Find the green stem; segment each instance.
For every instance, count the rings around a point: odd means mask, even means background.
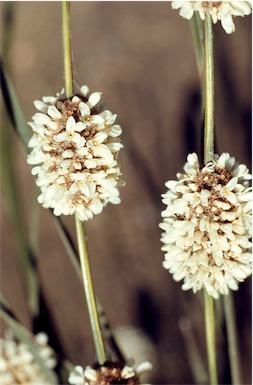
[[[206,15],[204,23],[205,58],[205,83],[204,87],[205,97],[205,113],[204,136],[204,162],[205,164],[213,159],[214,149],[214,75],[213,40],[212,19],[210,15]],[[206,341],[207,347],[208,363],[210,380],[210,384],[214,385],[218,384],[218,380],[216,360],[215,326],[214,309],[214,300],[204,289],[205,317]]]
[[[73,80],[72,61],[71,46],[70,23],[70,1],[62,1],[62,39],[63,43],[64,65],[65,87],[66,98],[72,97],[73,93]]]
[[[193,12],[195,13],[191,19],[191,28],[194,44],[195,53],[198,72],[201,88],[201,125],[204,120],[205,108],[205,82],[203,81],[203,77],[205,66],[205,56],[204,33],[204,25],[197,12]]]
[[[228,342],[229,357],[231,373],[232,383],[233,385],[242,384],[240,365],[240,357],[236,329],[235,315],[233,297],[231,293],[227,294],[229,295],[224,296],[224,301],[223,299],[225,316]]]
[[[205,39],[205,116],[204,139],[204,162],[205,164],[211,160],[212,160],[214,152],[214,69],[213,46],[213,39],[212,20],[210,15],[206,15],[204,23]]]
[[[205,58],[205,83],[204,87],[205,97],[205,113],[204,136],[204,162],[205,164],[213,159],[214,149],[214,67],[213,40],[212,19],[210,15],[206,15],[204,23]],[[210,384],[214,385],[218,384],[218,380],[216,360],[215,326],[214,309],[214,300],[204,289],[205,315],[206,341],[207,347],[208,363],[210,380]]]
[[[80,270],[80,266],[78,262],[78,253],[76,250],[69,233],[62,220],[61,217],[57,217],[53,215],[57,229],[61,238],[70,258],[70,260],[78,276],[78,278],[82,279],[82,271]],[[99,316],[100,324],[105,336],[109,339],[110,344],[113,350],[119,361],[126,363],[125,359],[115,339],[111,328],[108,320],[101,304],[96,297],[96,303]],[[106,336],[105,334],[105,330],[106,328]]]
[[[84,289],[87,303],[92,332],[96,351],[98,362],[101,366],[106,360],[106,356],[99,319],[91,272],[88,254],[85,226],[83,222],[75,214],[76,229],[80,262],[81,266]],[[62,1],[62,28],[63,46],[64,62],[65,90],[67,99],[73,95],[73,83],[72,60],[71,49],[70,26],[70,1]]]
[[[210,385],[218,385],[218,380],[216,360],[216,352],[215,329],[214,306],[214,301],[212,297],[208,295],[205,289],[204,292],[204,298],[205,320],[206,340],[208,359],[208,364],[210,381]]]
[[[94,292],[91,273],[88,254],[86,236],[84,222],[80,221],[77,215],[75,215],[76,227],[77,236],[78,242],[79,254],[81,265],[84,287],[88,308],[92,331],[97,355],[98,362],[101,366],[106,360],[106,356],[103,342],[101,329],[100,326],[96,300]]]
[[[194,44],[196,59],[199,77],[201,82],[203,76],[204,64],[205,57],[204,44],[204,35],[203,22],[200,18],[196,11],[194,14],[192,18],[191,19],[191,28]]]
[[[199,385],[208,383],[208,373],[206,369],[205,364],[198,345],[193,332],[193,328],[190,320],[186,317],[182,317],[179,321],[178,325],[183,337],[185,344],[188,360],[193,376],[195,383]]]

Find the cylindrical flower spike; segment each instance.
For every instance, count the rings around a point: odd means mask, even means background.
[[[90,96],[88,86],[82,86],[79,94],[67,99],[62,95],[55,97],[43,97],[42,101],[34,101],[35,106],[40,112],[35,114],[32,118],[33,122],[29,123],[33,130],[33,135],[27,145],[33,149],[27,160],[29,164],[33,165],[32,174],[37,176],[36,182],[42,191],[37,200],[46,208],[52,208],[55,215],[70,215],[76,213],[81,221],[91,219],[94,214],[99,214],[108,203],[120,204],[119,187],[124,184],[121,178],[121,171],[117,161],[118,152],[124,146],[120,143],[121,127],[115,121],[117,115],[108,110],[100,110],[98,106],[101,96],[101,92],[94,92]]]
[[[203,20],[205,19],[206,15],[211,15],[213,23],[217,23],[218,20],[220,20],[222,26],[226,33],[230,34],[235,31],[235,26],[233,20],[234,16],[242,16],[249,15],[251,12],[252,6],[251,2],[245,1],[172,1],[172,9],[180,9],[180,15],[188,20],[191,19],[195,11],[199,13],[200,18]]]
[[[141,384],[140,381],[139,376],[146,372],[152,370],[152,366],[150,362],[144,362],[135,369],[129,366],[123,364],[119,362],[108,361],[102,365],[98,365],[88,366],[84,369],[80,366],[76,366],[74,370],[70,374],[68,382],[72,385],[103,385],[118,384],[133,385],[137,385]]]
[[[248,184],[251,177],[246,166],[238,163],[228,153],[224,153],[220,156],[215,155],[213,160],[201,168],[196,153],[188,154],[187,162],[184,167],[184,173],[177,174],[178,181],[169,181],[165,184],[168,190],[162,197],[167,207],[162,213],[163,221],[159,226],[164,230],[161,239],[163,244],[162,249],[165,253],[165,259],[163,265],[173,276],[176,281],[184,280],[183,290],[191,289],[195,292],[203,288],[207,290],[208,294],[217,299],[220,294],[228,294],[229,289],[238,290],[238,283],[243,281],[252,273],[251,242],[251,221],[252,217],[251,206],[251,189]]]

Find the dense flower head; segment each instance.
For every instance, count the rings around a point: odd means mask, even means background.
[[[4,338],[0,339],[0,381],[1,385],[16,385],[20,384],[27,385],[33,385],[37,384],[42,385],[49,385],[43,376],[40,368],[34,359],[34,358],[27,345],[23,343],[16,341],[13,336],[12,332],[8,330]],[[38,352],[44,362],[45,366],[49,369],[55,368],[56,362],[52,350],[47,344],[48,338],[44,333],[39,333],[35,338],[35,343],[37,344]]]
[[[29,164],[33,165],[32,174],[37,176],[36,182],[42,191],[37,200],[46,208],[52,208],[55,215],[70,215],[76,213],[80,220],[87,220],[100,213],[108,202],[115,204],[120,203],[119,186],[123,185],[120,168],[117,162],[118,151],[124,146],[120,142],[119,137],[122,131],[121,126],[115,123],[117,115],[108,110],[101,110],[98,104],[101,98],[101,92],[95,92],[89,95],[89,90],[87,86],[82,86],[79,94],[68,99],[62,94],[55,97],[43,97],[42,101],[35,101],[34,105],[40,112],[35,113],[28,125],[32,127],[33,135],[28,144],[32,151],[27,160]]]
[[[144,362],[138,366],[135,370],[131,367],[127,365],[123,364],[119,362],[108,361],[101,365],[95,364],[92,366],[88,366],[84,369],[80,366],[76,366],[72,372],[71,372],[68,380],[70,385],[104,385],[117,384],[136,385],[140,384],[139,376],[144,373],[152,369],[152,365],[148,362]]]
[[[199,13],[200,18],[203,20],[205,19],[206,15],[211,15],[213,23],[217,23],[218,20],[220,20],[223,28],[226,32],[226,33],[230,34],[235,31],[235,26],[233,20],[234,16],[241,16],[250,15],[252,6],[251,2],[245,1],[172,1],[172,9],[180,9],[180,15],[188,20],[191,19],[195,11]]]
[[[208,294],[217,299],[220,294],[228,294],[229,289],[238,290],[238,284],[251,274],[252,269],[251,252],[251,221],[252,217],[251,206],[251,190],[249,183],[251,176],[247,167],[243,164],[239,164],[228,153],[224,153],[220,156],[214,154],[214,158],[203,167],[200,166],[197,155],[193,153],[188,155],[187,162],[184,167],[184,173],[177,173],[178,180],[169,181],[165,184],[168,190],[162,197],[162,201],[167,207],[162,213],[163,221],[159,226],[163,231],[161,239],[163,244],[162,249],[165,253],[165,258],[163,265],[173,276],[176,281],[184,280],[183,290],[191,289],[195,292],[203,288],[207,290]]]

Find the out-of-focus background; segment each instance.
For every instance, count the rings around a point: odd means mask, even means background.
[[[106,107],[118,115],[117,122],[122,125],[124,147],[119,156],[126,185],[121,192],[122,204],[118,206],[109,205],[102,214],[87,223],[89,249],[96,293],[103,306],[121,348],[128,358],[135,358],[137,362],[148,359],[154,363],[154,373],[147,379],[157,384],[193,384],[194,380],[188,353],[197,344],[204,365],[206,365],[205,353],[202,293],[182,292],[180,283],[176,283],[162,266],[163,256],[161,249],[159,224],[164,207],[159,196],[166,190],[164,184],[183,168],[187,153],[194,151],[200,152],[200,87],[190,26],[188,21],[180,17],[178,11],[172,10],[170,2],[113,2],[81,1],[71,3],[71,19],[75,82],[77,86],[87,84],[91,91],[102,91]],[[35,112],[33,101],[60,91],[64,85],[61,37],[61,2],[24,2],[1,2],[1,38],[7,67],[15,87],[25,116],[28,121]],[[44,304],[45,328],[51,327],[50,343],[65,357],[74,364],[88,365],[94,361],[95,356],[82,285],[77,276],[57,232],[50,213],[42,208],[38,219],[40,226],[37,266]],[[216,152],[229,152],[241,163],[251,165],[251,16],[235,19],[236,32],[228,36],[218,23],[215,27]],[[4,185],[1,191],[1,289],[9,304],[20,321],[29,328],[31,324],[17,260],[17,252],[6,199]],[[251,284],[249,278],[234,295],[235,299],[244,384],[251,384]],[[30,223],[35,198],[34,181],[15,135],[11,135],[11,148],[16,171],[18,199],[22,206],[27,238],[31,237],[32,231]],[[219,366],[221,383],[230,383],[224,323],[218,333]],[[65,221],[74,239],[74,220],[68,217]]]

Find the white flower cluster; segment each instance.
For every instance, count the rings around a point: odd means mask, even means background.
[[[200,18],[203,20],[205,19],[206,15],[211,15],[213,23],[217,23],[218,20],[220,20],[222,26],[226,33],[230,34],[235,31],[235,26],[233,20],[234,16],[241,16],[250,15],[252,6],[251,2],[245,1],[172,1],[172,9],[180,9],[180,15],[188,20],[191,19],[195,11],[199,13]]]
[[[8,331],[3,339],[0,339],[0,381],[1,385],[15,385],[13,384],[33,385],[37,384],[42,385],[49,385],[43,376],[39,366],[35,361],[27,345],[20,342],[16,342],[11,331]],[[39,333],[35,338],[38,345],[38,352],[47,368],[51,369],[55,367],[56,362],[51,349],[47,344],[48,338],[44,333]]]
[[[191,289],[195,292],[203,288],[207,290],[208,294],[217,299],[220,294],[228,294],[229,289],[238,290],[238,284],[251,274],[252,269],[251,246],[251,221],[252,217],[251,206],[251,189],[248,184],[251,177],[246,166],[238,163],[228,153],[224,153],[220,156],[215,155],[213,160],[201,169],[196,153],[188,154],[183,174],[177,174],[178,181],[169,181],[165,184],[168,190],[162,197],[163,203],[168,207],[162,212],[163,222],[159,225],[164,231],[161,238],[163,244],[162,249],[165,253],[165,259],[163,265],[173,276],[176,281],[184,280],[183,290]]]
[[[135,385],[140,384],[139,380],[139,376],[146,372],[151,370],[152,366],[150,362],[146,361],[137,366],[135,370],[131,367],[122,364],[113,362],[108,362],[103,365],[96,368],[92,368],[91,366],[87,366],[84,370],[81,366],[76,366],[74,370],[70,373],[68,381],[72,385],[100,385],[117,384],[115,383],[130,385]]]
[[[42,101],[34,101],[35,107],[40,111],[33,116],[33,122],[29,122],[34,134],[27,145],[33,149],[27,160],[30,165],[38,165],[32,168],[32,174],[37,176],[36,182],[42,191],[37,200],[46,208],[52,208],[55,215],[70,215],[76,212],[80,220],[87,220],[100,213],[108,202],[115,204],[120,204],[119,187],[124,184],[120,178],[121,173],[117,160],[117,155],[122,146],[119,137],[122,131],[121,126],[114,124],[117,115],[107,110],[99,111],[98,104],[102,94],[97,91],[88,96],[89,90],[86,85],[80,88],[80,95],[76,95],[69,99],[64,99],[63,95],[56,97],[43,97]]]

